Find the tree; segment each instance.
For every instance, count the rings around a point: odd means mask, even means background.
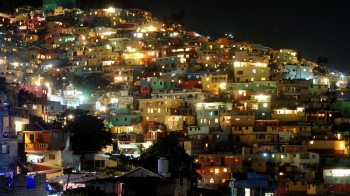
[[[326,57],[319,56],[317,62],[317,64],[321,66],[325,66],[328,62],[328,58]]]
[[[297,53],[297,58],[299,62],[299,64],[302,60],[302,53],[303,52],[299,51]]]
[[[179,144],[179,134],[171,132],[166,137],[160,138],[150,147],[141,154],[140,159],[141,165],[144,167],[157,172],[157,162],[159,158],[164,157],[169,160],[169,170],[173,177],[183,177],[190,178],[199,177],[195,170],[199,168],[198,165],[193,163],[193,158],[188,155],[185,151]]]
[[[328,62],[328,58],[327,57],[323,57],[319,56],[317,61],[318,67],[315,67],[314,70],[318,71],[318,73],[322,74],[320,75],[325,75],[328,71],[328,69],[326,69],[326,66]]]
[[[72,150],[77,154],[81,154],[83,159],[86,151],[99,151],[103,148],[112,143],[112,133],[106,130],[102,120],[94,116],[87,115],[85,111],[79,110],[70,110],[71,113],[66,112],[65,114],[66,126],[63,128],[73,134],[71,137],[72,146]]]
[[[157,173],[158,159],[165,156],[169,161],[169,169],[172,177],[180,177],[189,179],[192,183],[191,184],[191,188],[196,187],[197,180],[202,177],[196,171],[200,167],[198,163],[194,163],[193,158],[187,154],[183,148],[179,144],[179,138],[181,134],[176,132],[171,132],[163,138],[158,138],[152,146],[145,150],[141,152],[141,156],[136,158],[123,155],[116,155],[108,154],[110,159],[118,162],[118,166],[113,168],[107,168],[113,170],[113,171],[108,170],[109,173],[113,173],[122,172],[138,166],[141,166]]]
[[[91,74],[84,77],[82,76],[74,76],[71,81],[75,88],[76,88],[81,91],[85,94],[89,95],[94,92],[106,90],[109,86],[110,82],[106,79],[104,78],[102,74]]]
[[[180,12],[169,14],[171,13],[163,13],[163,14],[162,18],[166,28],[168,28],[175,27],[172,25],[177,25],[179,24],[183,26],[183,20],[186,14],[185,13],[183,10],[178,11]]]
[[[20,89],[18,95],[18,106],[22,106],[27,103],[37,103],[38,99],[35,94],[29,92],[29,91],[22,89]]]

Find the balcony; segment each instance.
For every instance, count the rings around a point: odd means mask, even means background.
[[[253,132],[267,132],[267,127],[254,127],[253,130]]]
[[[25,150],[26,152],[35,151],[41,151],[43,152],[48,150],[48,143],[25,143]]]

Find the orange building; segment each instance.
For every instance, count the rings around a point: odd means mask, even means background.
[[[49,147],[50,143],[50,133],[46,131],[23,131],[25,152],[27,153],[27,161],[36,163],[37,162],[42,162],[44,157],[43,153],[47,151]]]

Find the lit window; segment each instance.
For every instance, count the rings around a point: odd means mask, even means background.
[[[310,144],[314,144],[314,141],[310,141]]]
[[[214,179],[212,178],[210,178],[210,183],[214,183]]]
[[[269,105],[267,103],[263,103],[263,107],[267,107]]]
[[[227,172],[227,168],[225,168],[224,167],[223,172]]]
[[[219,173],[219,169],[216,168],[215,170],[215,174],[218,174]]]

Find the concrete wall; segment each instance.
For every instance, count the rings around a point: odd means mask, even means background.
[[[34,189],[27,189],[27,176],[23,175],[15,175],[14,178],[14,188],[11,190],[5,190],[6,184],[6,178],[3,176],[0,177],[0,196],[45,196],[47,195],[46,188],[46,174],[37,174],[34,178],[35,183],[34,185]]]

